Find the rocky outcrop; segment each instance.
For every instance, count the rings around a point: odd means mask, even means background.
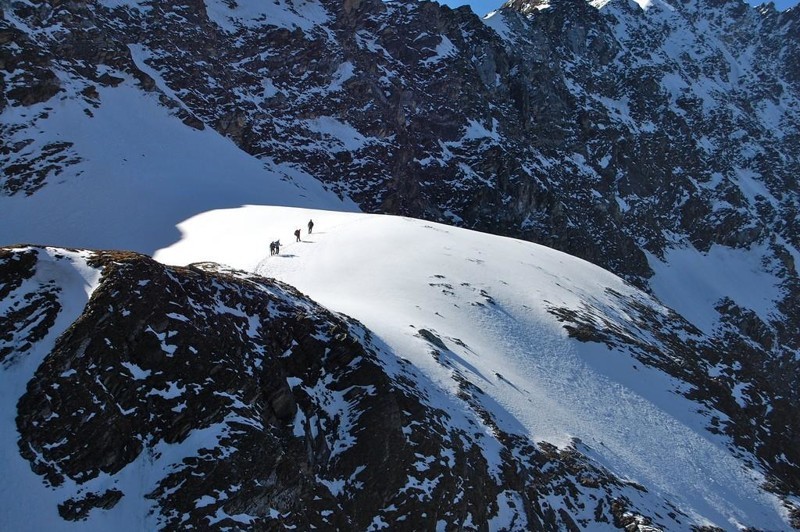
[[[7,366],[14,363],[18,357],[24,356],[37,342],[42,340],[53,325],[61,307],[57,297],[60,288],[53,284],[37,287],[37,290],[29,292],[21,289],[25,282],[33,276],[37,259],[34,251],[12,253],[3,249],[0,253],[0,280],[0,299],[8,303],[8,307],[0,319],[0,364]]]

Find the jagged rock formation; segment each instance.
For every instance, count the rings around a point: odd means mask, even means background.
[[[564,450],[504,432],[481,403],[482,391],[462,378],[459,398],[447,398],[411,366],[382,350],[360,324],[328,312],[286,285],[253,275],[203,263],[186,268],[166,267],[138,254],[118,252],[81,252],[51,248],[20,247],[0,249],[0,288],[4,303],[0,326],[4,383],[12,383],[21,366],[34,364],[15,418],[20,454],[59,497],[58,512],[67,521],[87,520],[97,511],[111,511],[143,493],[153,517],[147,526],[173,530],[192,528],[378,528],[388,525],[415,530],[439,523],[449,529],[493,528],[559,530],[598,523],[645,530],[647,525],[676,526],[686,518],[668,503],[648,495],[646,488],[615,477],[582,454],[580,442]],[[69,279],[77,272],[97,280],[85,308],[72,300]],[[442,356],[447,350],[433,332],[419,331]],[[57,316],[71,313],[77,316],[61,333],[55,325]]]

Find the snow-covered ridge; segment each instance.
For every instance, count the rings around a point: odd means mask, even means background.
[[[635,520],[668,503],[657,496],[641,496],[641,488],[611,475],[575,448],[536,447],[493,409],[483,408],[480,390],[458,373],[459,393],[437,384],[360,324],[334,316],[286,285],[252,274],[206,263],[185,268],[168,268],[138,254],[119,252],[75,252],[31,247],[2,249],[0,269],[12,288],[2,312],[3,338],[19,336],[39,310],[19,303],[58,294],[70,311],[49,334],[12,342],[11,359],[3,349],[4,408],[9,422],[3,468],[17,478],[15,495],[1,498],[3,524],[10,528],[107,529],[111,523],[123,530],[205,526],[261,527],[278,525],[333,528],[355,523],[358,528],[398,522],[427,523],[434,512],[442,522],[453,524],[468,521],[500,528],[538,528],[546,515],[526,510],[526,501],[571,484],[570,502],[553,498],[548,504],[560,509],[592,501],[598,508],[574,514],[576,519]],[[94,290],[89,302],[73,293],[69,263],[54,271],[51,259],[81,259],[76,267]],[[533,472],[546,467],[551,480],[531,485],[540,475],[519,475],[518,468]],[[429,345],[444,344],[434,331],[418,331]],[[464,489],[475,482],[483,485],[480,495]],[[452,354],[445,350],[437,355],[444,365]],[[585,486],[569,478],[578,470]],[[96,285],[97,267],[103,265],[103,277]],[[31,345],[36,356],[23,358]],[[63,321],[78,318],[65,330]],[[611,505],[621,495],[627,502]]]
[[[331,309],[352,316],[366,325],[400,357],[409,360],[439,386],[455,395],[459,388],[454,372],[488,394],[484,402],[504,431],[562,446],[581,440],[597,461],[618,475],[635,481],[672,501],[696,522],[728,527],[747,522],[781,529],[787,522],[778,500],[758,488],[764,478],[729,453],[727,441],[706,431],[708,419],[697,414],[698,406],[678,395],[684,384],[640,363],[625,350],[571,341],[551,310],[556,309],[579,312],[589,306],[616,327],[627,329],[635,327],[621,301],[633,301],[666,316],[670,311],[655,300],[598,267],[542,246],[405,218],[263,207],[211,212],[182,223],[183,241],[156,254],[157,259],[170,263],[187,263],[207,258],[288,282]],[[212,228],[224,224],[239,236],[233,244],[211,236]],[[265,256],[268,241],[280,238],[284,245],[279,256]],[[640,336],[662,350],[656,338],[640,331]],[[304,225],[313,218],[314,232],[308,235]],[[301,242],[291,235],[295,228],[302,229]]]
[[[762,489],[765,477],[729,438],[711,430],[711,419],[727,417],[709,406],[686,398],[687,383],[665,373],[651,355],[676,356],[670,342],[701,342],[700,334],[661,303],[599,267],[543,246],[408,218],[292,208],[250,206],[209,212],[180,223],[181,241],[155,254],[160,261],[171,264],[205,263],[185,270],[165,270],[139,259],[125,270],[130,254],[104,254],[115,266],[82,329],[108,328],[81,358],[70,357],[68,343],[88,348],[75,327],[57,352],[63,366],[41,365],[37,385],[27,391],[21,412],[39,404],[28,397],[50,381],[64,402],[74,386],[120,389],[117,379],[129,383],[114,409],[149,428],[141,437],[146,452],[116,472],[65,483],[40,501],[42,523],[59,523],[57,516],[90,516],[93,524],[120,519],[134,527],[142,515],[175,507],[170,487],[189,464],[211,451],[223,459],[242,455],[234,428],[243,424],[257,433],[264,430],[257,406],[243,393],[214,392],[224,406],[213,425],[187,426],[185,415],[207,403],[197,382],[161,370],[190,359],[196,364],[217,364],[218,329],[227,347],[238,338],[250,344],[236,361],[239,382],[249,382],[277,357],[296,368],[284,378],[270,370],[275,415],[287,421],[294,437],[328,441],[331,462],[344,461],[352,470],[343,476],[317,478],[333,497],[363,496],[360,479],[375,465],[351,462],[374,437],[364,428],[370,400],[385,401],[387,390],[375,379],[345,388],[331,375],[306,376],[308,341],[327,354],[341,336],[320,330],[270,354],[264,325],[284,332],[280,321],[301,311],[321,316],[312,303],[265,280],[262,275],[290,283],[332,310],[350,315],[364,324],[351,329],[395,384],[439,413],[424,423],[413,421],[407,428],[410,441],[417,427],[435,423],[444,434],[441,462],[418,453],[398,503],[409,494],[434,501],[448,483],[460,454],[471,447],[501,490],[489,515],[494,526],[524,526],[523,499],[530,493],[506,487],[509,455],[529,466],[521,457],[533,449],[564,467],[570,456],[586,461],[581,470],[597,479],[576,489],[571,502],[547,497],[553,508],[573,508],[577,502],[591,506],[598,496],[624,496],[635,518],[675,531],[701,525],[732,527],[742,523],[779,529],[790,522],[782,500]],[[72,309],[63,320],[75,319],[98,284],[100,260],[89,253],[53,250],[38,260],[36,271],[50,271],[51,255],[79,273],[79,283],[54,273],[32,278],[31,290],[55,288]],[[231,484],[196,496],[197,504],[183,519],[196,519],[209,512],[224,522],[254,525],[266,517],[262,512],[235,512],[227,501],[251,495]],[[12,364],[2,374],[10,382],[3,409],[12,413],[25,385],[66,326],[60,321],[48,338],[34,345],[39,358]],[[19,425],[27,438],[50,454],[75,440],[41,441],[59,421],[52,416]],[[26,453],[38,469],[75,470],[73,453],[57,459]],[[106,349],[138,356],[116,360],[119,368],[91,362]],[[8,426],[8,470],[26,465],[15,456],[15,427]],[[138,395],[164,405],[157,418],[143,416]],[[131,333],[123,321],[132,319],[145,343],[128,352]],[[612,342],[591,334],[593,324],[618,336]],[[286,392],[311,402],[294,411]],[[11,250],[11,256],[42,255],[38,248]],[[738,383],[737,401],[747,405],[747,383]],[[595,526],[596,511],[571,515]],[[19,298],[15,291],[0,309],[7,315]],[[281,254],[269,256],[268,243],[280,238]],[[382,512],[376,518],[387,524],[402,514]],[[38,477],[20,472],[34,494]],[[333,364],[351,350],[336,348],[330,359]],[[706,370],[718,378],[728,370],[720,364]],[[70,423],[90,423],[92,417],[71,416]],[[680,363],[704,368],[704,361],[687,359]],[[9,524],[17,523],[22,514],[8,512]],[[270,513],[269,519],[289,518],[289,513]],[[240,269],[211,266],[208,259]],[[147,521],[159,527],[172,518]],[[360,370],[355,359],[343,369]],[[79,382],[85,371],[94,384]],[[319,421],[322,412],[336,429]],[[143,501],[156,492],[158,503]],[[159,466],[175,473],[160,476]],[[219,279],[201,271],[221,272]],[[147,470],[144,481],[134,472]],[[651,356],[639,357],[641,347]]]

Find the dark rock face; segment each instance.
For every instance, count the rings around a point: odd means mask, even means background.
[[[673,242],[688,242],[703,251],[714,244],[739,247],[774,237],[797,248],[798,118],[796,68],[798,23],[796,11],[755,10],[738,1],[689,3],[671,12],[658,5],[646,12],[630,2],[610,2],[598,9],[581,0],[559,0],[544,10],[532,3],[510,2],[492,21],[499,34],[465,9],[452,10],[433,3],[337,2],[323,0],[303,8],[280,2],[252,21],[231,3],[161,2],[153,6],[108,8],[99,3],[12,3],[5,18],[13,17],[30,35],[7,23],[3,33],[5,63],[16,72],[6,83],[3,102],[23,106],[58,97],[56,71],[66,71],[71,94],[81,95],[91,113],[93,88],[131,75],[144,90],[162,92],[163,103],[191,128],[212,127],[233,139],[246,153],[298,166],[369,210],[426,218],[532,240],[576,254],[642,284],[650,273],[643,250],[658,256]],[[27,150],[25,125],[3,125],[9,159],[3,189],[9,194],[34,192],[63,167],[79,160],[65,145],[34,152]],[[52,27],[60,28],[57,40],[46,32]]]
[[[358,433],[370,426],[369,445],[385,451],[403,447],[401,396],[342,321],[319,309],[318,316],[292,301],[298,294],[280,296],[284,289],[223,273],[213,274],[197,269],[171,271],[143,257],[111,253],[97,255],[93,264],[103,267],[103,280],[80,319],[64,335],[36,373],[19,405],[20,451],[49,483],[57,487],[67,479],[83,484],[102,474],[115,475],[134,461],[164,461],[174,469],[157,483],[150,495],[162,509],[160,523],[169,528],[201,526],[221,509],[233,516],[247,514],[263,521],[276,511],[285,522],[305,526],[342,526],[356,516],[361,496],[343,511],[323,483],[341,478],[376,484],[383,475],[379,455],[374,466],[360,473],[354,471],[361,459],[369,463],[367,446],[352,448]],[[122,495],[91,493],[78,500],[64,501],[62,516],[84,518],[88,508],[114,504]],[[169,446],[184,443],[198,433],[206,434],[192,457],[170,465]],[[220,500],[197,507],[197,500],[215,492]],[[380,388],[380,408],[364,404]],[[380,497],[380,491],[369,490],[364,497]],[[381,489],[392,489],[392,483],[381,483]]]
[[[151,502],[151,526],[172,530],[194,528],[363,528],[386,525],[418,530],[442,521],[447,528],[486,529],[490,522],[514,529],[560,530],[602,522],[622,525],[679,522],[680,516],[655,517],[652,499],[644,505],[645,488],[616,478],[583,455],[580,443],[563,450],[503,431],[481,403],[482,392],[461,378],[460,420],[441,408],[449,399],[409,365],[382,350],[362,326],[322,309],[289,287],[260,277],[204,264],[183,268],[165,267],[143,256],[118,252],[85,253],[86,267],[100,269],[102,276],[82,314],[58,338],[52,351],[45,355],[18,404],[19,452],[48,485],[65,495],[57,510],[65,520],[87,520],[99,509],[110,510],[142,491]],[[38,248],[4,249],[0,259],[3,276],[4,339],[18,357],[25,356],[26,338],[4,336],[10,322],[25,326],[29,319],[7,302],[59,287],[37,285]],[[672,512],[667,501],[660,503],[662,516]],[[436,334],[428,332],[427,338],[435,349]]]
[[[8,303],[8,308],[0,318],[0,364],[7,366],[14,363],[16,359],[30,350],[34,344],[42,339],[53,325],[61,307],[56,296],[61,288],[54,283],[42,284],[37,283],[30,287],[24,286],[34,273],[38,254],[33,250],[13,252],[3,249],[0,253],[0,299]]]

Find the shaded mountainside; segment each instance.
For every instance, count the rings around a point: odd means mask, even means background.
[[[13,2],[4,9],[3,49],[4,87],[0,107],[32,106],[29,113],[3,122],[6,194],[30,194],[81,161],[68,138],[41,142],[29,132],[50,113],[54,101],[74,101],[89,113],[102,102],[99,89],[132,82],[155,93],[191,128],[211,127],[234,140],[245,151],[270,163],[294,165],[356,201],[366,210],[426,218],[540,242],[580,256],[641,283],[651,274],[645,251],[661,257],[667,247],[688,243],[703,251],[715,244],[739,247],[767,241],[776,255],[798,247],[798,141],[798,11],[756,10],[739,1],[655,2],[646,10],[627,0],[591,5],[581,0],[559,0],[546,7],[511,1],[484,24],[467,9],[451,10],[431,2],[333,1],[279,2],[267,5],[210,0],[187,2]]]
[[[74,144],[69,126],[47,135],[67,107],[81,108],[88,118],[103,110],[104,98],[130,85],[154,95],[188,128],[214,128],[287,181],[310,175],[369,212],[385,212],[430,219],[538,242],[587,259],[647,289],[654,271],[672,262],[672,250],[690,248],[705,254],[714,248],[758,249],[762,269],[772,277],[777,293],[761,317],[772,351],[798,353],[800,325],[793,302],[800,298],[798,271],[800,114],[798,74],[800,10],[753,9],[740,1],[654,2],[646,9],[627,1],[585,3],[581,0],[560,0],[547,5],[512,1],[484,22],[465,9],[452,10],[431,2],[329,1],[258,3],[210,0],[185,2],[13,2],[4,7],[0,38],[4,88],[0,97],[4,196],[21,201],[43,188],[75,183],[102,188],[115,165],[98,170]],[[722,295],[709,311],[725,327],[737,328]],[[134,146],[115,163],[118,169],[143,156]],[[220,183],[237,178],[220,174]],[[694,269],[711,268],[700,260]]]
[[[42,477],[47,495],[38,499],[37,514],[57,514],[69,521],[126,516],[121,526],[175,529],[242,527],[276,529],[288,526],[331,528],[432,528],[437,522],[449,529],[499,528],[560,530],[602,522],[615,527],[653,523],[675,526],[689,518],[642,487],[615,477],[581,453],[581,444],[561,449],[504,432],[481,403],[481,391],[465,381],[458,397],[446,395],[407,363],[384,350],[360,324],[328,312],[289,287],[261,277],[202,263],[188,268],[166,267],[137,254],[26,247],[2,249],[0,264],[3,315],[0,324],[3,380],[10,387],[24,387],[18,404],[5,404],[2,409],[17,408],[16,429],[4,428],[33,473]],[[67,280],[89,270],[97,281],[84,309],[69,298],[72,291]],[[69,306],[77,318],[61,333],[54,325]],[[9,510],[7,526],[20,525]]]

